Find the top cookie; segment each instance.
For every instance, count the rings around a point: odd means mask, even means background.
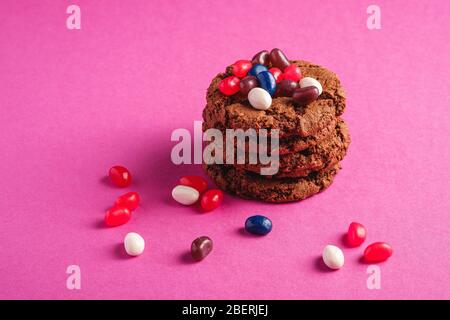
[[[227,96],[219,91],[219,82],[230,75],[229,71],[217,75],[212,81],[207,91],[207,104],[203,112],[203,129],[216,128],[221,129],[225,128],[236,129],[278,129],[280,138],[295,136],[308,137],[327,127],[338,116],[342,114],[345,108],[345,94],[338,78],[333,72],[325,68],[306,61],[291,61],[291,64],[297,65],[301,70],[303,77],[312,77],[319,81],[322,86],[323,90],[317,100],[311,102],[305,106],[297,106],[291,97],[274,97],[270,108],[266,110],[257,110],[249,104],[247,97],[238,94]]]

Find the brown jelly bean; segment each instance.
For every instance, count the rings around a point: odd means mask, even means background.
[[[311,87],[300,88],[296,89],[293,94],[293,99],[296,104],[300,106],[304,106],[317,99],[319,95],[319,93],[318,89],[314,86],[309,86]]]
[[[270,58],[269,56],[269,52],[266,50],[265,50],[258,52],[252,59],[252,64],[259,64],[267,66],[269,65]]]
[[[194,260],[199,261],[203,260],[212,250],[213,246],[213,242],[210,238],[205,236],[201,236],[193,241],[191,245],[191,254]]]
[[[252,76],[246,76],[245,78],[241,79],[240,84],[240,93],[245,97],[247,97],[249,91],[252,89],[256,87],[258,87],[258,81],[256,77]]]
[[[280,49],[276,48],[274,48],[270,53],[270,61],[273,67],[279,68],[280,70],[285,71],[283,70],[291,64],[285,55]]]
[[[278,85],[277,86],[276,96],[283,97],[292,97],[293,94],[296,89],[299,88],[299,83],[289,79],[285,79],[281,81],[280,81]]]

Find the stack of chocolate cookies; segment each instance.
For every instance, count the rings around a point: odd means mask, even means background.
[[[251,164],[247,161],[242,164],[210,164],[204,165],[206,173],[221,189],[242,197],[278,203],[302,200],[319,192],[330,186],[337,172],[341,169],[340,162],[344,157],[350,143],[350,137],[345,122],[340,118],[345,108],[345,94],[336,74],[325,68],[306,61],[288,61],[300,68],[302,77],[312,77],[320,83],[322,91],[316,100],[299,106],[292,97],[273,95],[270,107],[265,110],[258,110],[250,104],[247,96],[240,94],[227,95],[219,88],[223,79],[233,76],[232,70],[229,66],[225,72],[217,75],[212,81],[207,92],[207,103],[203,113],[203,131],[212,128],[218,129],[225,133],[225,129],[255,129],[258,133],[260,129],[279,129],[279,148],[270,152],[279,152],[278,173],[271,175],[261,175],[261,163]]]

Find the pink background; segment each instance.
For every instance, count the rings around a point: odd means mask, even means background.
[[[208,299],[251,299],[354,298],[359,299],[450,298],[450,182],[449,41],[449,1],[375,1],[382,9],[382,30],[369,31],[366,26],[366,9],[370,1],[292,1],[49,1],[7,1],[0,1],[0,166],[0,298],[64,299],[93,298]],[[273,205],[227,197],[219,210],[203,215],[196,209],[175,204],[169,194],[180,175],[201,173],[201,167],[192,165],[175,166],[170,161],[171,133],[176,127],[192,129],[194,120],[200,120],[205,101],[205,91],[211,78],[233,61],[251,57],[257,50],[281,47],[289,57],[310,60],[336,71],[347,91],[348,103],[344,118],[348,121],[353,141],[341,171],[330,190],[298,204]],[[395,249],[393,257],[381,266],[381,290],[370,290],[366,286],[366,265],[359,261],[364,248],[346,249],[340,241],[349,223],[355,220],[367,225],[369,232],[367,243],[387,240]],[[109,230],[102,225],[104,211],[123,191],[108,184],[104,177],[109,167],[120,163],[131,169],[136,181],[130,189],[141,193],[142,204],[129,224]],[[260,239],[246,235],[240,230],[247,216],[258,213],[269,216],[275,225],[271,234]],[[343,247],[347,263],[341,271],[329,272],[319,263],[322,247],[330,242]],[[205,234],[214,239],[215,249],[202,263],[191,263],[187,254],[192,239]],[[121,241],[128,231],[138,231],[146,240],[146,251],[139,258],[128,258],[123,251]],[[67,5],[77,3],[82,9],[82,30],[68,30],[65,25]],[[66,290],[66,268],[73,263],[81,266],[81,290]]]

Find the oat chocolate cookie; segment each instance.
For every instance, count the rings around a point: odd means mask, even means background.
[[[296,136],[307,137],[315,134],[328,126],[335,117],[341,115],[345,108],[345,94],[336,75],[331,71],[323,67],[304,61],[291,61],[300,67],[303,77],[313,77],[321,83],[323,91],[318,99],[302,107],[296,106],[290,97],[275,97],[270,108],[266,110],[258,110],[251,107],[246,97],[239,95],[226,96],[219,91],[218,86],[220,81],[230,75],[226,73],[221,73],[214,78],[207,91],[207,104],[203,112],[203,130],[210,128],[255,129],[280,129],[280,137]]]
[[[306,177],[300,178],[268,179],[262,178],[260,175],[247,172],[245,173],[237,171],[234,167],[223,165],[205,165],[205,171],[218,187],[231,193],[246,198],[263,200],[267,202],[278,203],[288,202],[302,200],[319,192],[331,185],[334,177],[340,169],[340,164],[327,171],[313,172]]]

